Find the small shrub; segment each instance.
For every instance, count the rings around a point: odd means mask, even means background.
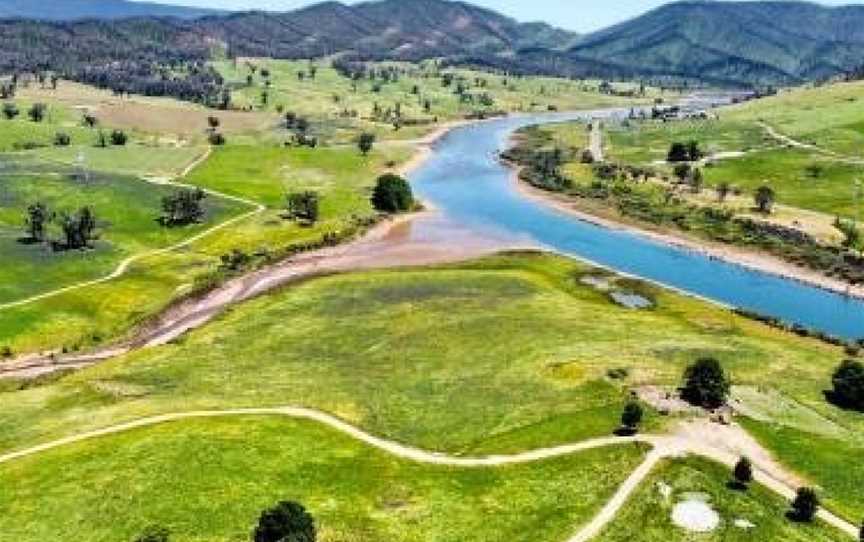
[[[213,132],[208,137],[210,144],[216,146],[222,146],[226,144],[226,140],[225,136],[221,133],[217,132]]]
[[[54,146],[69,146],[71,143],[71,137],[67,133],[61,132],[55,133],[54,142]]]
[[[2,110],[4,116],[7,120],[11,120],[17,117],[20,113],[18,107],[13,103],[4,103]]]
[[[740,459],[734,468],[733,473],[736,485],[741,488],[746,488],[749,483],[753,481],[753,470],[751,461],[746,457]]]
[[[629,369],[625,368],[614,368],[607,371],[607,377],[613,380],[623,380],[629,377]]]
[[[642,421],[644,416],[644,412],[641,406],[636,401],[630,401],[625,407],[622,413],[621,420],[621,433],[629,434],[633,434],[637,432],[638,428]]]
[[[112,145],[119,146],[124,146],[128,141],[128,137],[126,133],[121,130],[113,130],[110,135],[110,140]]]
[[[170,538],[170,531],[162,526],[156,525],[151,525],[144,530],[141,535],[135,538],[134,542],[168,542]]]
[[[812,488],[804,487],[798,489],[796,496],[791,505],[791,510],[789,514],[790,518],[796,521],[809,523],[813,521],[820,505],[820,501],[815,491]]]
[[[10,346],[3,346],[0,350],[0,357],[7,359],[13,357],[13,352]]]

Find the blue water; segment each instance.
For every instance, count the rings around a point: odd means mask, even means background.
[[[864,302],[797,282],[710,258],[698,253],[656,242],[636,234],[612,230],[573,218],[520,194],[513,185],[510,171],[496,159],[513,131],[526,125],[591,117],[616,116],[622,112],[609,110],[589,113],[501,119],[455,129],[437,143],[431,158],[411,175],[412,184],[421,199],[430,203],[449,220],[473,231],[515,238],[527,238],[546,248],[666,285],[733,307],[745,309],[825,332],[846,339],[864,338]]]

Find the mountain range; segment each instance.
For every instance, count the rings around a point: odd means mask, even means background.
[[[0,16],[41,21],[7,20],[0,23],[0,71],[37,67],[79,72],[83,64],[105,62],[159,62],[162,57],[170,61],[206,60],[218,50],[232,55],[301,58],[343,53],[362,60],[439,58],[454,64],[486,65],[511,71],[580,77],[635,78],[661,82],[694,82],[740,86],[783,85],[824,78],[859,70],[864,61],[864,6],[830,7],[795,1],[747,1],[731,2],[692,0],[671,3],[627,22],[583,36],[543,23],[521,23],[488,9],[450,0],[382,0],[349,5],[330,1],[286,13],[224,13],[118,0],[56,0],[35,8],[30,0],[0,0]]]

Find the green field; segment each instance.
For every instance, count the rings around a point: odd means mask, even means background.
[[[201,224],[180,228],[164,228],[156,222],[161,213],[161,198],[174,192],[175,188],[153,185],[129,176],[91,172],[84,177],[73,168],[58,167],[41,161],[7,155],[1,159],[4,163],[2,183],[0,190],[0,250],[4,255],[4,263],[0,268],[0,305],[84,281],[92,280],[111,273],[122,260],[133,255],[171,246],[242,211],[243,205],[212,197],[205,202],[205,219]],[[84,206],[91,206],[97,217],[99,237],[92,250],[55,252],[45,245],[25,244],[18,241],[24,236],[23,222],[27,206],[40,202],[55,212],[73,212]]]
[[[820,523],[810,525],[795,523],[785,518],[789,503],[758,485],[753,485],[745,492],[731,489],[726,485],[730,477],[728,469],[705,460],[691,458],[666,461],[645,481],[620,514],[596,540],[600,542],[623,542],[637,540],[641,542],[731,542],[757,540],[762,541],[807,542],[848,540],[848,536]],[[720,516],[720,525],[711,533],[692,533],[674,524],[671,518],[674,505],[692,493],[700,494]],[[754,527],[744,528],[734,525],[737,520],[749,521]],[[661,483],[672,489],[668,498],[660,492]]]
[[[313,133],[328,141],[351,141],[359,130],[369,130],[387,139],[406,139],[428,133],[439,121],[459,119],[478,112],[542,112],[550,109],[569,110],[633,104],[633,99],[610,96],[599,93],[597,81],[581,82],[564,79],[534,77],[528,78],[506,77],[478,71],[458,69],[441,70],[433,64],[414,65],[405,63],[374,63],[369,65],[377,72],[391,67],[399,72],[398,79],[366,78],[358,81],[356,91],[350,79],[341,75],[326,62],[318,63],[315,78],[298,78],[298,72],[309,73],[311,62],[265,59],[248,59],[256,68],[252,86],[248,86],[246,77],[252,73],[246,61],[233,62],[229,61],[216,62],[215,66],[233,87],[232,100],[237,107],[271,111],[278,107],[310,118],[313,122]],[[370,119],[376,103],[384,110],[399,107],[406,124],[396,132],[388,121]],[[461,79],[471,100],[463,102],[454,92]],[[443,86],[442,75],[446,73],[455,77],[451,86]],[[478,98],[486,94],[492,101],[481,103]],[[633,87],[624,83],[616,85],[622,90]],[[263,104],[261,96],[266,89],[268,102]],[[267,79],[261,76],[261,69],[271,73]],[[658,91],[648,88],[649,97],[654,97]],[[424,109],[427,99],[431,105],[429,110]]]
[[[677,142],[697,141],[704,152],[710,155],[723,152],[740,152],[773,145],[773,141],[768,139],[761,128],[752,122],[719,120],[701,120],[694,119],[675,122],[643,121],[633,120],[618,124],[611,123],[604,126],[604,144],[611,160],[635,164],[649,164],[659,161],[665,161],[671,144]]]
[[[864,166],[841,162],[803,150],[784,149],[762,151],[732,160],[724,160],[704,170],[706,182],[712,187],[724,182],[731,184],[752,195],[762,185],[770,186],[775,190],[778,200],[785,205],[822,212],[834,216],[855,217],[864,211],[864,203],[857,200],[855,182],[864,175]]]
[[[401,460],[314,423],[278,419],[244,418],[213,421],[182,422],[87,442],[0,466],[0,486],[11,489],[0,493],[0,539],[24,542],[62,539],[111,542],[132,539],[151,523],[170,528],[172,541],[246,541],[262,509],[288,498],[303,503],[316,518],[321,542],[350,541],[485,541],[503,539],[564,540],[590,519],[640,461],[645,449],[630,445],[595,450],[557,459],[514,467],[469,469],[429,466]]]
[[[511,452],[610,434],[617,426],[627,387],[648,384],[675,387],[685,366],[701,355],[715,355],[722,361],[738,385],[766,389],[794,401],[822,423],[831,423],[852,434],[864,430],[862,416],[830,406],[821,395],[842,355],[839,349],[771,329],[708,304],[626,280],[620,287],[649,295],[658,302],[654,310],[633,311],[616,306],[606,295],[580,283],[582,276],[597,273],[586,266],[552,256],[521,255],[492,258],[449,268],[398,272],[373,272],[323,278],[241,305],[214,323],[173,344],[132,354],[68,377],[55,384],[0,395],[0,449],[11,449],[151,414],[212,408],[299,405],[323,409],[379,435],[431,449],[455,452]],[[814,481],[825,486],[831,499],[842,502],[856,515],[864,514],[864,503],[849,493],[847,486],[831,488],[814,474]],[[629,368],[629,377],[622,381],[606,376],[614,368]],[[664,419],[650,415],[645,430],[660,430]],[[744,399],[760,405],[759,393]],[[861,444],[845,438],[852,450]],[[859,474],[849,473],[860,484]]]

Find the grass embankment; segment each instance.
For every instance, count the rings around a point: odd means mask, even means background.
[[[640,542],[687,542],[695,540],[710,542],[730,542],[750,540],[815,542],[848,540],[847,536],[821,523],[811,525],[795,523],[784,517],[789,508],[786,501],[754,483],[746,492],[731,489],[726,485],[731,476],[727,468],[701,459],[667,460],[646,480],[620,514],[597,538],[598,542],[620,542],[636,540]],[[677,503],[688,500],[694,493],[705,499],[720,517],[720,525],[710,533],[691,533],[672,522],[672,510]],[[736,521],[749,522],[752,526],[735,525]],[[667,497],[660,489],[664,487],[671,491]]]
[[[0,494],[0,529],[5,539],[23,542],[71,538],[90,542],[131,540],[149,525],[158,524],[170,528],[172,541],[246,541],[262,510],[288,498],[304,504],[316,519],[321,541],[482,541],[508,539],[563,540],[591,518],[641,460],[645,449],[631,445],[600,449],[534,464],[484,469],[461,469],[418,464],[396,458],[315,423],[281,419],[243,418],[176,423],[86,442],[0,466],[0,485],[8,489]]]
[[[396,272],[371,272],[318,279],[242,305],[177,343],[136,353],[81,372],[45,386],[0,394],[0,449],[12,449],[151,414],[231,407],[299,405],[323,409],[378,435],[430,449],[469,453],[511,452],[606,435],[616,428],[630,386],[648,384],[676,387],[685,366],[700,356],[717,356],[739,384],[758,391],[740,397],[749,405],[769,391],[792,400],[822,424],[832,423],[852,435],[864,430],[862,415],[839,410],[826,402],[822,394],[843,354],[838,348],[775,330],[705,303],[636,282],[623,281],[615,288],[643,293],[657,302],[653,310],[634,311],[618,306],[605,294],[581,283],[582,277],[599,273],[587,266],[551,256],[513,254],[447,268]],[[826,497],[850,504],[852,512],[864,513],[845,487],[830,487],[814,475],[813,480],[826,487]],[[609,378],[609,369],[628,368],[625,380]],[[658,430],[663,420],[651,414],[645,430]],[[792,423],[767,411],[766,418],[788,426]],[[853,469],[848,475],[864,483]]]

